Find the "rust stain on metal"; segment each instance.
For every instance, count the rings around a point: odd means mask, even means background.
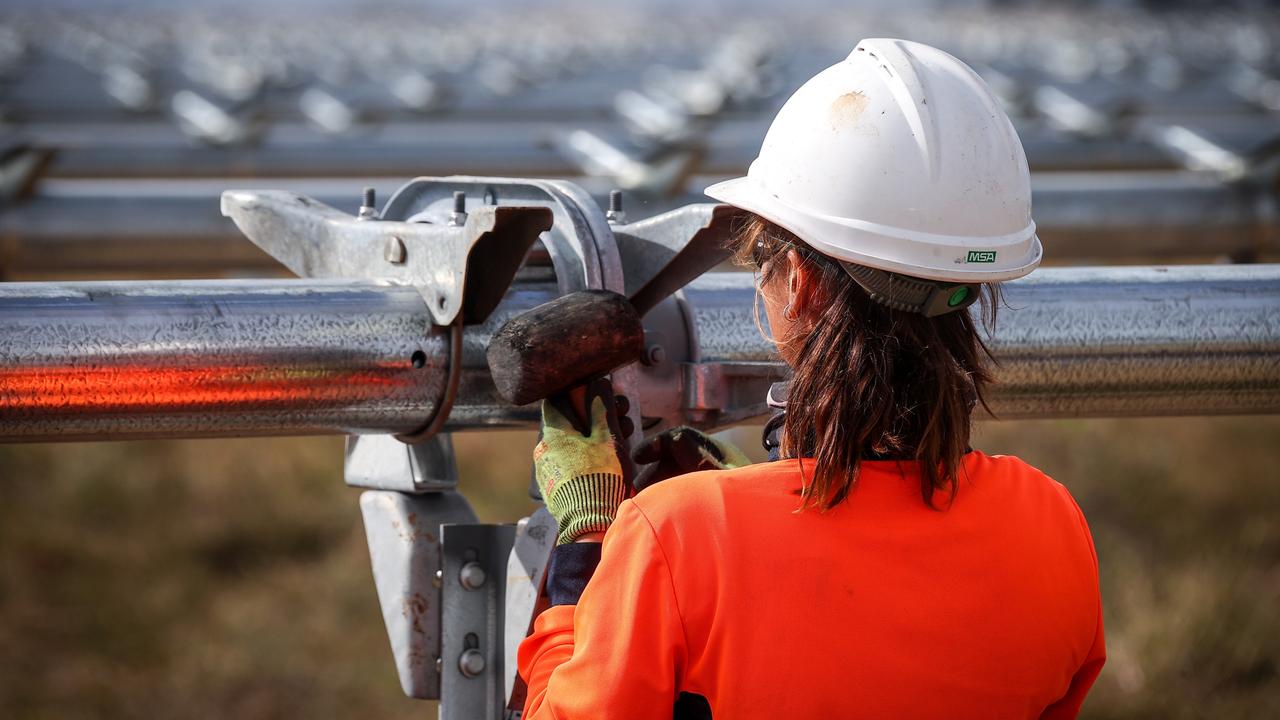
[[[415,593],[411,596],[404,598],[402,609],[402,615],[406,618],[411,620],[412,629],[416,633],[422,634],[426,632],[421,623],[422,618],[427,614],[430,606],[427,598],[420,593]]]
[[[391,520],[391,526],[401,540],[411,543],[424,541],[430,544],[437,544],[436,535],[429,530],[419,526],[417,513],[410,513],[407,518],[407,527],[398,520]]]

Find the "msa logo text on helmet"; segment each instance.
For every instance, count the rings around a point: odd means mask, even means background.
[[[964,262],[971,263],[993,263],[996,259],[996,251],[969,251]]]

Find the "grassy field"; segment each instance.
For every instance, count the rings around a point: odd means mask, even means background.
[[[0,446],[0,716],[8,718],[430,718],[430,707],[400,694],[372,584],[355,491],[341,484],[341,441],[334,438]],[[1090,718],[1280,718],[1280,418],[1234,418],[1003,422],[984,425],[975,444],[988,452],[1018,454],[1067,484],[1087,512],[1102,559],[1110,660],[1084,712]],[[486,520],[513,520],[527,512],[529,433],[488,433],[458,437],[464,488]],[[749,446],[758,434],[746,428],[732,434]]]

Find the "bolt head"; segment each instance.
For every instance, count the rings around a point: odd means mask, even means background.
[[[665,361],[665,349],[662,345],[654,344],[647,347],[642,360],[645,365],[650,366],[657,365]]]
[[[468,590],[476,590],[482,587],[486,580],[486,574],[483,568],[477,562],[468,562],[460,569],[459,580],[460,584]]]
[[[486,665],[485,657],[478,649],[468,649],[462,653],[459,659],[459,668],[461,673],[467,677],[475,677],[484,672]]]
[[[388,238],[385,248],[384,256],[387,262],[394,264],[400,264],[404,263],[407,257],[407,250],[402,239],[395,236]]]

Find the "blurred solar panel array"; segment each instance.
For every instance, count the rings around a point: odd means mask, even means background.
[[[671,6],[456,7],[435,11],[415,5],[291,6],[271,10],[238,5],[183,11],[165,5],[52,11],[37,8],[0,10],[0,130],[3,141],[0,271],[10,277],[93,272],[240,273],[272,266],[217,213],[217,195],[228,186],[285,187],[354,212],[362,185],[376,187],[383,197],[412,175],[460,174],[570,177],[598,195],[624,188],[632,219],[699,199],[702,184],[746,170],[775,111],[792,88],[847,53],[862,36],[901,36],[937,45],[968,61],[996,89],[1016,123],[1036,177],[1035,213],[1051,258],[1259,258],[1275,252],[1276,154],[1280,141],[1280,13],[1275,10],[1043,10],[970,7],[940,11],[861,12],[809,3],[798,8],[687,9]]]

